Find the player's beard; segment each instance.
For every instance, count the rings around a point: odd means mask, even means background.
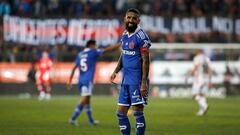
[[[136,29],[137,28],[137,24],[133,24],[130,26],[129,27],[129,23],[126,23],[125,25],[126,29],[129,33],[133,33]]]

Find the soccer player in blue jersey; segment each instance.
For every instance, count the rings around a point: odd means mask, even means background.
[[[144,106],[147,102],[149,83],[148,77],[150,60],[149,55],[149,49],[151,45],[151,41],[145,32],[141,29],[139,25],[140,19],[140,12],[136,9],[129,9],[126,13],[124,20],[126,30],[123,34],[121,38],[121,42],[122,52],[118,62],[117,66],[111,76],[110,80],[113,84],[116,76],[119,71],[122,70],[123,76],[121,87],[119,94],[117,114],[120,130],[123,135],[130,135],[131,129],[130,123],[127,115],[128,109],[132,106],[134,111],[134,115],[136,122],[136,135],[144,135],[146,127],[146,124],[144,114]]]
[[[109,51],[116,49],[120,47],[119,45],[114,46],[110,46],[106,48],[102,49],[97,49],[96,46],[96,41],[94,40],[89,40],[86,45],[86,48],[78,54],[76,59],[75,61],[75,65],[72,70],[68,84],[68,87],[71,88],[72,84],[72,79],[77,68],[79,69],[79,76],[78,87],[80,94],[81,92],[80,102],[77,106],[69,121],[72,124],[77,126],[77,118],[80,114],[83,109],[85,109],[90,125],[94,125],[98,124],[98,121],[94,120],[92,116],[92,112],[90,104],[90,98],[92,94],[93,84],[94,75],[95,71],[95,68],[97,60],[104,52]]]

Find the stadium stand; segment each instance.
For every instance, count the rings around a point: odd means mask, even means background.
[[[205,0],[148,0],[144,1],[130,0],[57,0],[44,0],[40,1],[36,0],[3,0],[0,4],[0,16],[4,15],[17,16],[25,18],[45,19],[52,18],[86,18],[90,19],[103,18],[118,18],[120,21],[126,9],[130,7],[135,7],[139,9],[142,14],[149,16],[163,17],[165,21],[169,18],[175,18],[173,17],[181,18],[216,17],[214,16],[232,19],[234,24],[239,23],[238,19],[240,16],[240,2],[237,0],[217,0],[213,1]],[[7,61],[12,62],[35,61],[38,52],[47,48],[47,49],[55,54],[58,61],[72,61],[77,52],[82,49],[81,47],[75,46],[68,46],[61,44],[56,47],[52,46],[51,47],[39,46],[30,46],[23,43],[14,43],[4,42],[3,37],[3,20],[1,20],[1,27],[0,31],[1,35],[0,42],[1,53],[0,61]],[[240,34],[235,32],[229,33],[213,29],[209,32],[197,33],[192,32],[183,34],[168,32],[169,33],[149,31],[147,30],[152,42],[163,43],[240,43]],[[117,57],[112,57],[112,54],[109,55],[102,58],[102,60],[114,61]],[[232,27],[239,27],[235,25]],[[168,21],[167,24],[163,24],[168,26]],[[234,28],[238,30],[240,28]],[[63,53],[57,53],[59,52],[65,52]]]

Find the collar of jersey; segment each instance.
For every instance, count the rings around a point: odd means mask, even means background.
[[[128,36],[129,37],[130,37],[138,32],[141,28],[139,25],[138,26],[134,32],[129,35],[129,34],[126,30],[125,32]]]
[[[90,49],[91,48],[86,48],[82,51],[89,51]]]

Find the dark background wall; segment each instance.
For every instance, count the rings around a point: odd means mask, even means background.
[[[28,93],[32,95],[37,95],[38,93],[35,84],[27,83],[15,84],[17,83],[1,83],[0,86],[0,95],[16,95],[26,93]],[[71,90],[67,90],[66,84],[52,84],[52,94],[55,95],[78,95],[78,90],[77,85],[73,85],[73,87]],[[93,94],[100,95],[110,95],[111,93],[111,89],[110,91],[111,85],[107,84],[96,84],[94,87]]]

